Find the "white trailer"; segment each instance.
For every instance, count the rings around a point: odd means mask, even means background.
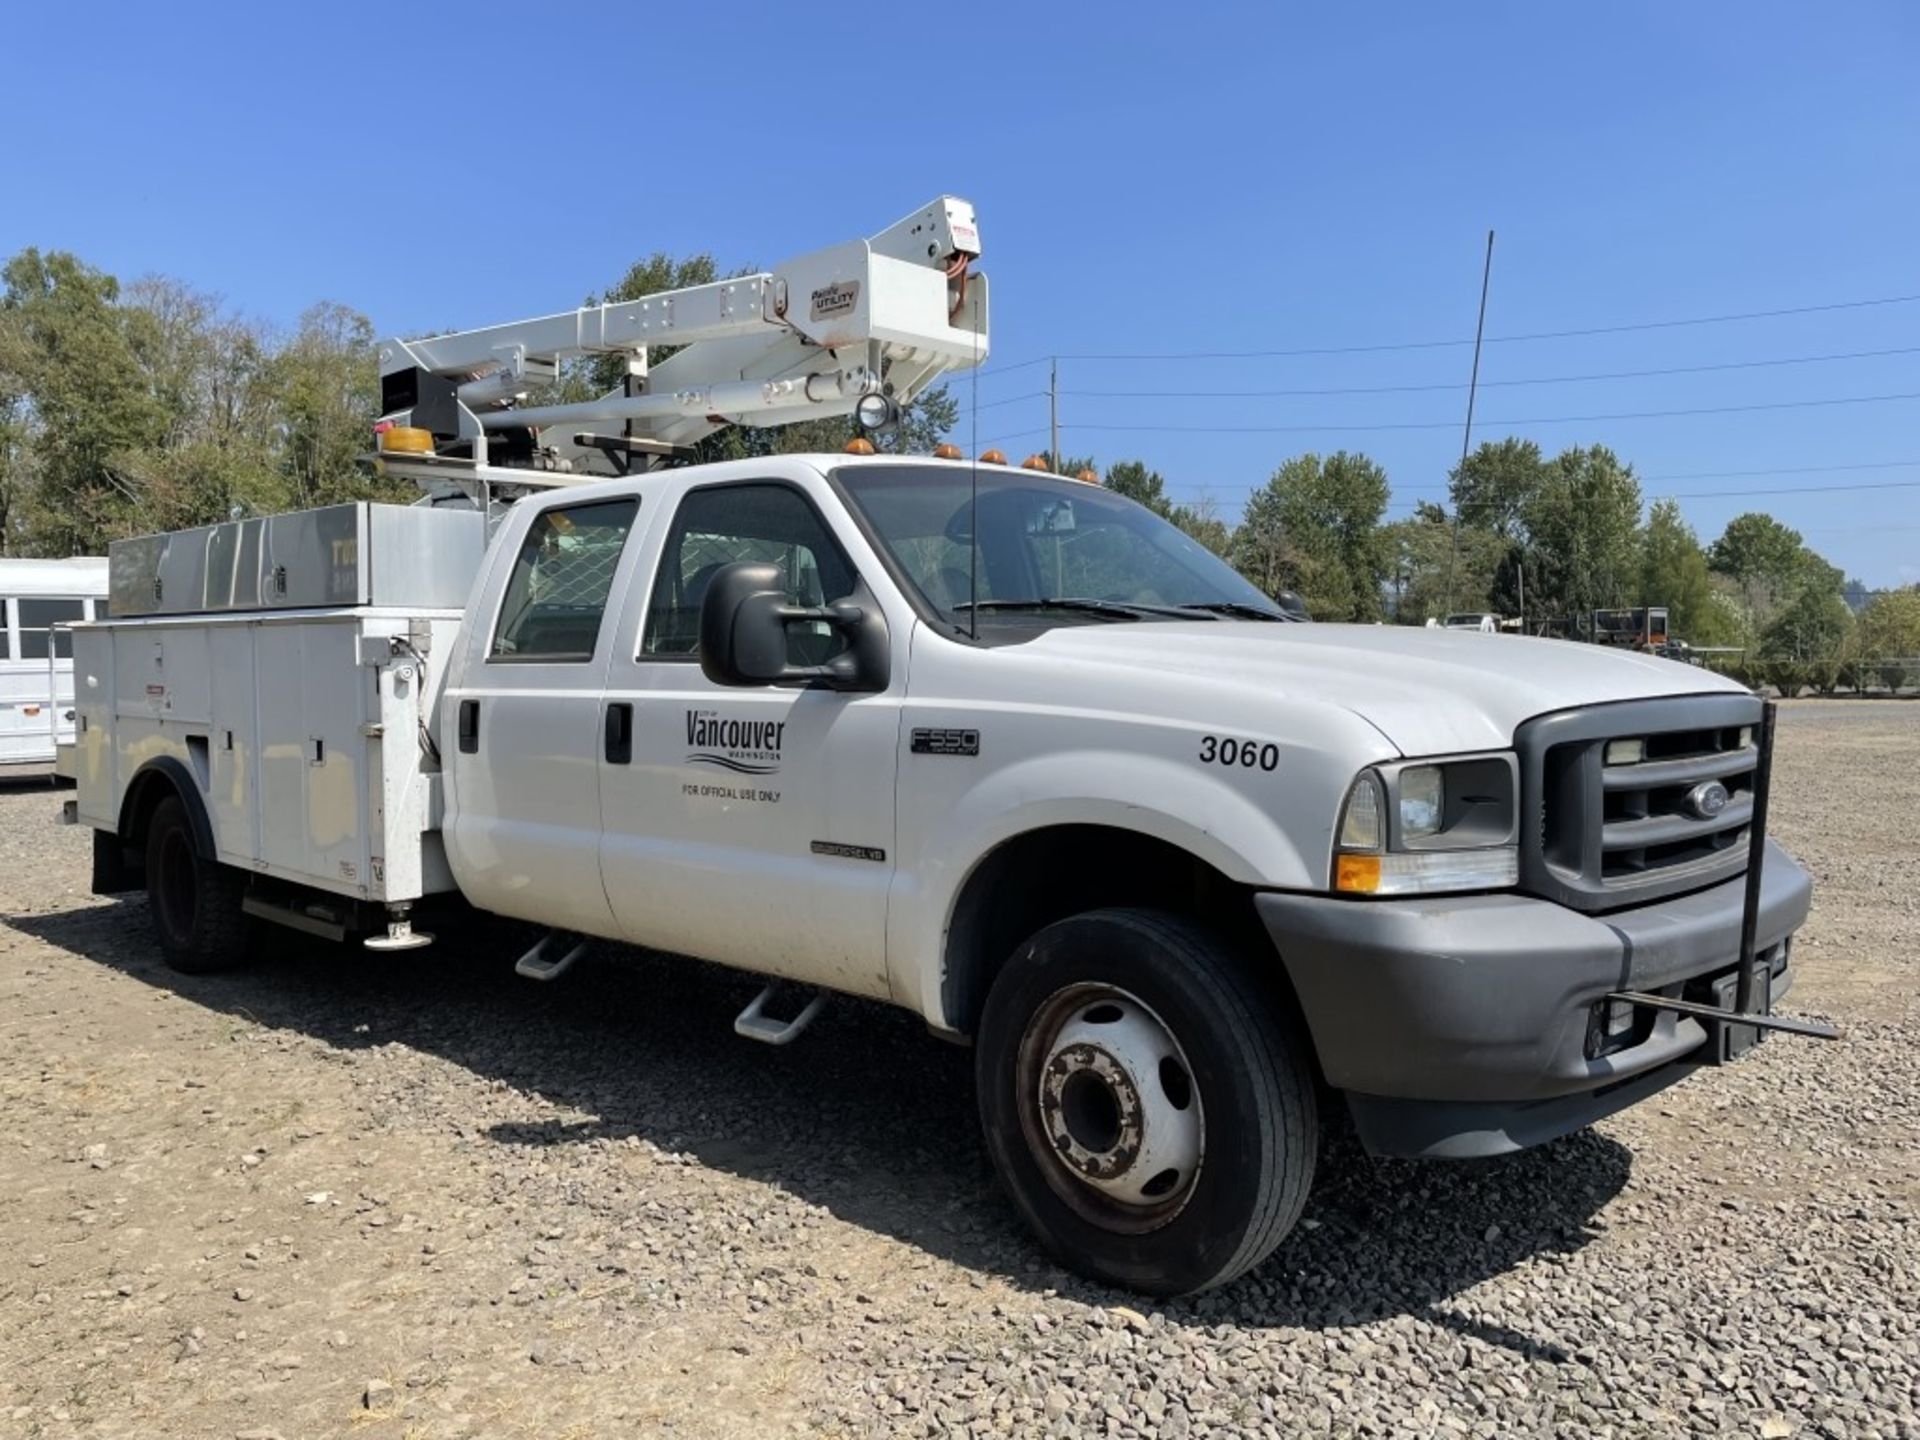
[[[104,556],[63,559],[0,558],[0,778],[53,764],[60,746],[71,742],[74,734],[73,671],[70,628],[93,618],[107,596],[108,562]]]
[[[1326,1106],[1342,1105],[1376,1154],[1467,1157],[1545,1142],[1801,1022],[1775,1016],[1811,882],[1764,831],[1772,711],[1733,682],[1647,655],[1466,632],[1304,624],[1171,524],[1107,490],[999,461],[829,453],[672,465],[718,424],[843,413],[883,427],[920,386],[987,353],[971,208],[947,198],[874,237],[742,281],[384,348],[382,466],[420,481],[428,502],[239,522],[115,547],[112,618],[78,629],[77,817],[95,829],[95,889],[145,888],[168,962],[194,972],[244,962],[262,919],[397,948],[424,942],[414,911],[436,895],[548,929],[517,968],[551,981],[596,937],[705,958],[769,978],[735,1029],[774,1044],[793,1040],[834,992],[908,1007],[940,1035],[973,1044],[985,1142],[1022,1215],[1070,1263],[1098,1278],[1168,1295],[1222,1283],[1261,1261],[1302,1212]],[[624,381],[604,397],[558,406],[534,393],[580,350],[623,356]],[[648,344],[686,344],[648,371]]]

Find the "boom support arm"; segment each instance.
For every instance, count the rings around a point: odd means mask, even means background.
[[[490,435],[495,459],[509,452],[518,467],[588,473],[607,464],[606,451],[574,442],[577,426],[598,424],[631,439],[683,447],[732,422],[768,426],[849,414],[869,394],[902,405],[943,374],[979,363],[988,355],[986,282],[969,270],[981,251],[971,204],[944,196],[875,236],[808,254],[773,270],[539,318],[412,340],[389,338],[379,346],[386,419],[433,433],[437,458],[489,466]],[[530,404],[559,377],[562,359],[585,353],[620,354],[628,360],[625,385],[595,400]],[[649,371],[648,347],[679,347]]]

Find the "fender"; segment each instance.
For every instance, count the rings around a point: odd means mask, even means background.
[[[1177,845],[1238,882],[1274,888],[1318,888],[1321,880],[1274,816],[1220,775],[1206,774],[1190,764],[1135,752],[1089,749],[1041,754],[998,769],[966,792],[951,813],[941,847],[949,856],[964,857],[966,874],[997,845],[1021,833],[1053,825],[1089,823],[1136,831]],[[952,888],[957,894],[966,876],[958,875]]]
[[[936,842],[924,836],[917,857],[904,854],[896,874],[889,917],[890,972],[896,1001],[917,1009],[936,1026],[942,1023],[941,962],[956,906],[972,876],[1001,845],[1026,833],[1061,825],[1086,824],[1133,832],[1172,844],[1237,883],[1264,888],[1319,890],[1326,861],[1305,857],[1274,814],[1227,780],[1170,757],[1103,749],[1042,753],[999,768],[962,793],[944,815]],[[1338,791],[1325,800],[1324,838],[1329,847]]]
[[[122,843],[130,846],[143,838],[145,813],[151,808],[147,801],[155,786],[169,787],[181,800],[187,814],[196,852],[203,860],[218,860],[213,829],[197,783],[187,766],[175,756],[160,756],[144,762],[129,780],[123,800],[117,830]]]

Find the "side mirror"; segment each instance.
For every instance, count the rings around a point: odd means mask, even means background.
[[[701,608],[699,657],[703,673],[716,684],[741,688],[799,682],[852,693],[885,690],[890,676],[889,632],[883,615],[864,583],[857,582],[854,593],[845,600],[818,607],[794,605],[785,594],[781,569],[769,563],[739,562],[723,567],[712,576]],[[821,665],[802,666],[789,663],[788,627],[803,624],[825,625],[846,639],[845,649]]]

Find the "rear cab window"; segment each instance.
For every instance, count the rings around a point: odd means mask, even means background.
[[[640,506],[637,497],[620,498],[549,509],[536,516],[524,537],[508,581],[488,653],[489,662],[587,662],[593,658],[616,571]]]

